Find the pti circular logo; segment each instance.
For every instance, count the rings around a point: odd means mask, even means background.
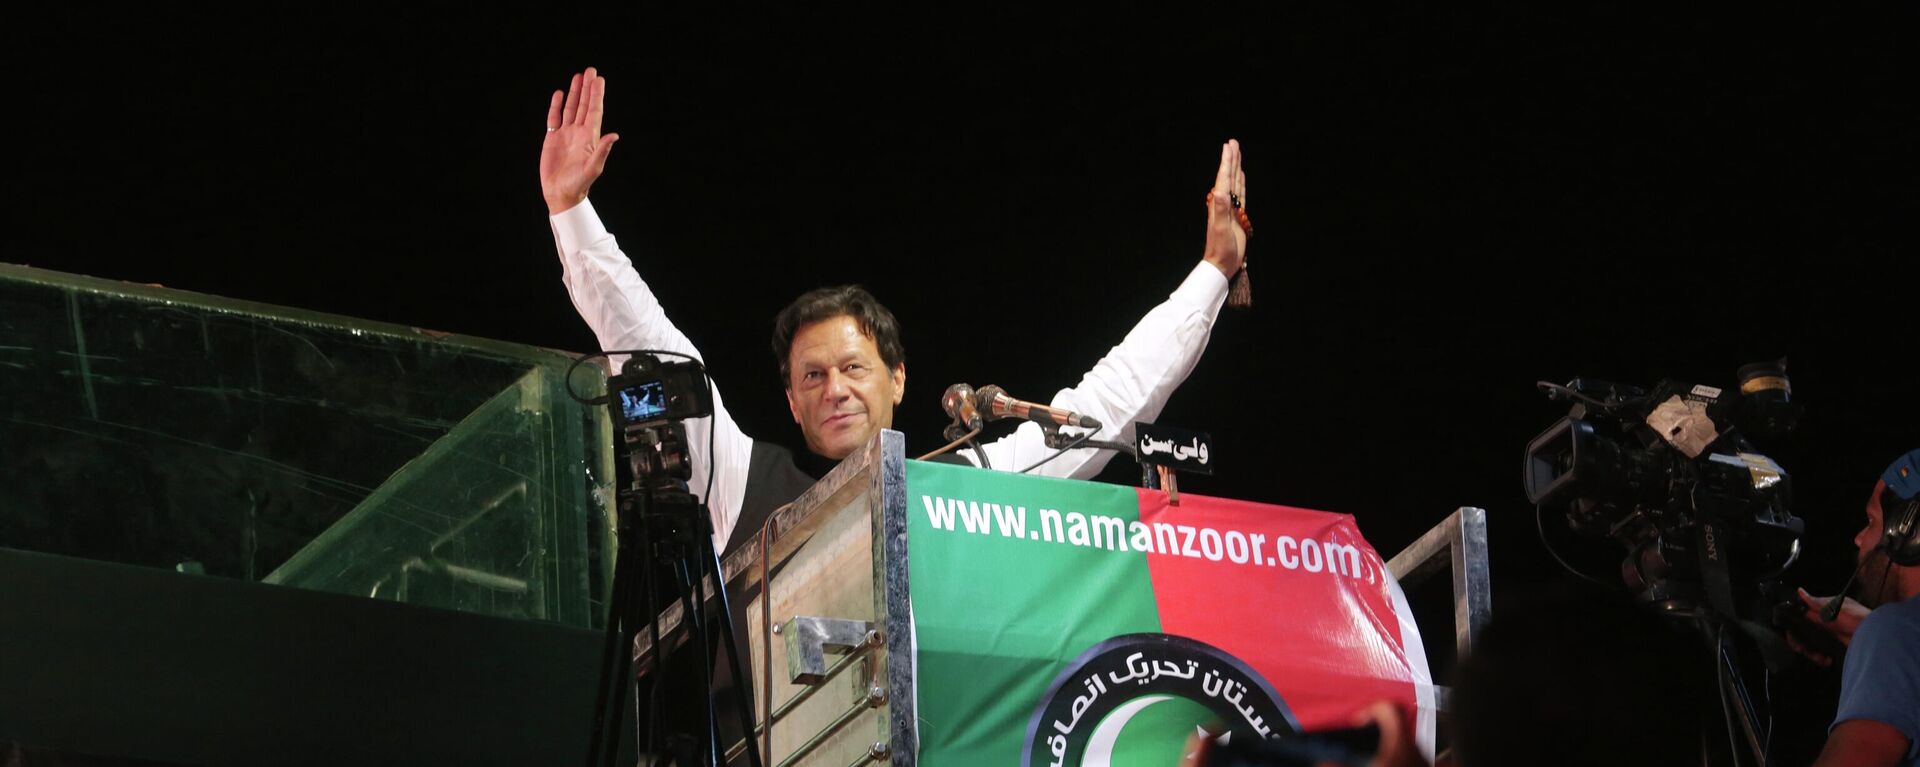
[[[1185,637],[1163,634],[1132,634],[1107,639],[1084,652],[1055,679],[1030,718],[1022,754],[1022,767],[1097,767],[1177,764],[1190,737],[1196,735],[1225,743],[1244,738],[1275,738],[1298,733],[1298,724],[1281,698],[1268,682],[1244,662],[1210,645]]]

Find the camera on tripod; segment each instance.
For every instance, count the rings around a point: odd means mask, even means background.
[[[706,763],[721,764],[723,752],[711,723],[720,711],[710,686],[718,658],[710,652],[709,635],[721,638],[734,679],[746,679],[706,503],[687,486],[694,468],[684,420],[714,415],[713,394],[704,366],[695,358],[665,350],[602,351],[601,355],[630,354],[618,373],[607,378],[607,397],[584,401],[607,406],[614,429],[616,554],[589,765],[610,767],[619,759],[620,730],[632,666],[634,639],[640,627],[648,627],[656,670],[665,667],[658,619],[660,607],[677,601],[693,636],[690,646],[705,675],[696,677],[694,688],[675,692],[702,701],[706,715],[696,730],[708,733],[706,739],[693,739],[694,731],[669,733],[667,743],[705,741]],[[657,672],[647,710],[653,718],[644,732],[636,731],[634,743],[646,743],[650,755],[661,706],[667,706]],[[744,732],[753,732],[749,697],[735,707]],[[746,738],[749,765],[762,764],[755,739]],[[708,618],[707,582],[712,585],[717,610]],[[686,358],[669,362],[660,355]]]
[[[659,479],[689,480],[693,468],[687,452],[684,419],[711,416],[713,411],[711,392],[701,365],[691,360],[668,362],[648,354],[634,354],[624,363],[620,374],[607,378],[608,400],[618,439],[622,441],[635,479],[642,482]]]
[[[1568,528],[1587,537],[1615,539],[1629,550],[1621,574],[1638,599],[1682,612],[1710,602],[1728,617],[1767,620],[1767,583],[1796,559],[1804,523],[1790,512],[1791,486],[1787,472],[1748,441],[1748,434],[1761,439],[1784,439],[1792,434],[1801,409],[1791,398],[1784,360],[1742,366],[1737,392],[1665,379],[1650,390],[1581,377],[1564,386],[1541,382],[1551,401],[1573,401],[1570,413],[1530,442],[1525,455],[1524,480],[1528,499],[1539,507],[1563,507]],[[1703,581],[1718,581],[1718,595],[1703,587]]]

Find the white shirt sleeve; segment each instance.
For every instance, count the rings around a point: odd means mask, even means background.
[[[1059,391],[1048,404],[1095,418],[1103,425],[1093,439],[1132,443],[1135,422],[1155,420],[1177,386],[1185,380],[1203,352],[1228,289],[1228,281],[1217,268],[1202,260],[1165,302],[1150,310],[1123,340],[1096,363],[1075,387]],[[1022,423],[1013,434],[983,446],[993,469],[1017,471],[1052,454],[1037,423]],[[1088,479],[1100,473],[1113,453],[1105,450],[1078,449],[1051,461],[1032,472],[1039,475]],[[960,451],[967,459],[978,461],[970,449]]]
[[[653,349],[677,352],[700,358],[698,350],[668,319],[658,301],[586,200],[574,207],[549,217],[563,271],[563,281],[577,311],[592,329],[604,350]],[[688,487],[698,497],[706,492],[709,472],[713,472],[712,498],[704,498],[713,522],[715,550],[723,549],[739,516],[745,494],[753,440],[743,434],[728,412],[716,382],[713,394],[713,417],[687,420],[686,426],[693,471]],[[707,457],[710,432],[716,455]],[[624,357],[611,360],[616,366]]]

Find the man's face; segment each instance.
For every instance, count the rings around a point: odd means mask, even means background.
[[[1878,481],[1865,505],[1866,523],[1854,538],[1860,570],[1854,591],[1858,600],[1872,608],[1898,599],[1898,576],[1887,571],[1892,564],[1885,552],[1878,549],[1885,530],[1881,497],[1886,486],[1884,481]]]
[[[802,326],[795,335],[789,352],[789,378],[786,392],[792,415],[804,433],[810,451],[832,459],[842,459],[867,442],[879,430],[890,427],[894,406],[901,402],[904,390],[904,364],[888,370],[873,340],[862,332],[856,318],[842,315]]]

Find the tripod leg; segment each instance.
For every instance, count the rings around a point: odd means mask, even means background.
[[[651,683],[648,688],[649,695],[645,741],[646,747],[643,757],[650,766],[656,754],[656,739],[659,729],[660,690],[664,686],[665,668],[659,620],[654,599],[656,591],[654,562],[649,557],[645,567],[645,594],[651,643],[649,651],[653,658],[653,671]]]
[[[589,752],[589,764],[595,766],[612,764],[618,749],[620,719],[625,700],[623,693],[627,686],[625,678],[631,667],[631,644],[635,623],[627,613],[631,611],[630,603],[634,602],[633,585],[635,564],[633,560],[631,544],[618,546],[606,629],[607,633],[602,658],[600,684],[596,701],[593,732]],[[628,648],[622,651],[623,644]]]
[[[680,559],[676,564],[676,573],[682,584],[683,612],[687,616],[693,631],[692,641],[697,642],[702,663],[703,677],[706,696],[707,763],[716,767],[722,763],[724,753],[720,747],[713,701],[712,683],[713,679],[712,646],[705,619],[700,610],[702,591],[700,581],[691,568],[686,552],[682,550]]]
[[[1748,692],[1740,669],[1728,644],[1723,640],[1718,648],[1716,662],[1721,664],[1722,697],[1727,700],[1728,714],[1739,726],[1743,740],[1730,745],[1737,751],[1743,741],[1753,755],[1756,764],[1765,767],[1768,755],[1766,746],[1762,744],[1761,734],[1752,700]]]

